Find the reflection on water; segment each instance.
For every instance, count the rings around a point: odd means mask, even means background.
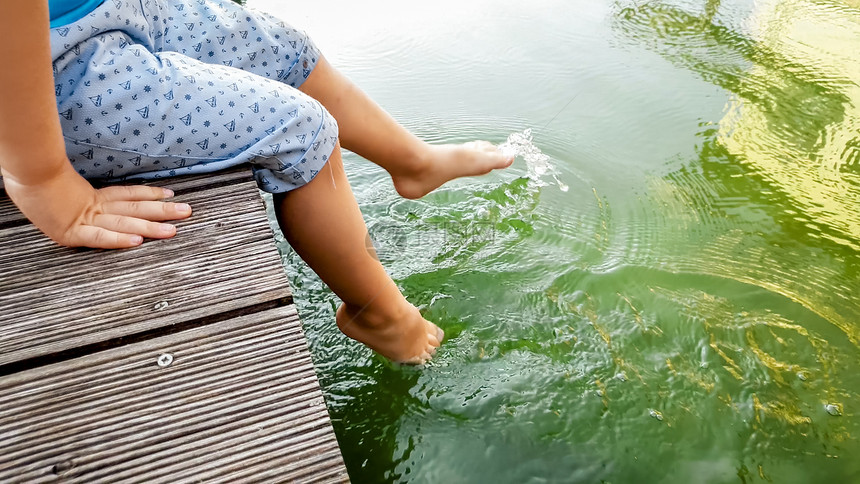
[[[749,32],[733,30],[714,17],[714,12],[719,10],[719,2],[709,2],[698,15],[679,6],[657,4],[621,9],[616,24],[629,41],[648,45],[679,67],[691,70],[731,93],[726,114],[717,124],[717,140],[738,162],[750,165],[747,171],[760,177],[802,210],[787,213],[821,237],[858,249],[857,241],[860,237],[860,213],[856,208],[860,195],[857,163],[860,158],[860,62],[857,57],[859,20],[855,12],[840,5],[791,0],[756,3],[747,13]]]
[[[383,261],[408,298],[445,329],[448,339],[433,363],[423,370],[393,367],[339,334],[332,323],[336,300],[284,244],[285,257],[350,474],[355,482],[860,482],[860,349],[860,21],[860,5],[853,0],[613,0],[512,2],[439,0],[413,13],[381,0],[360,3],[326,2],[332,15],[318,16],[319,5],[282,7],[272,0],[255,3],[310,29],[331,58],[410,129],[430,141],[455,142],[478,137],[505,144],[521,156],[511,169],[479,179],[459,180],[418,201],[399,199],[383,171],[348,153],[347,170]]]

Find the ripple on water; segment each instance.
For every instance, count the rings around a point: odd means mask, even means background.
[[[481,12],[484,22],[467,35],[446,36],[465,24],[420,30],[406,19],[382,34],[358,27],[346,52],[357,56],[340,64],[413,131],[434,142],[458,142],[481,138],[500,144],[513,132],[521,154],[512,168],[481,178],[455,181],[419,201],[399,200],[383,170],[349,156],[349,174],[371,231],[384,249],[379,253],[406,296],[446,330],[448,339],[433,363],[421,372],[389,367],[360,346],[340,336],[332,324],[336,299],[293,257],[290,273],[353,479],[411,482],[545,478],[550,481],[692,482],[703,479],[787,482],[808,480],[812,470],[835,481],[860,471],[852,456],[860,429],[853,402],[860,401],[860,309],[856,302],[860,262],[858,148],[857,13],[837,1],[782,0],[709,2],[663,0],[620,4],[537,2],[525,17],[544,21],[534,34],[522,35],[519,3],[502,2]],[[474,50],[460,45],[481,38],[487,42]]]

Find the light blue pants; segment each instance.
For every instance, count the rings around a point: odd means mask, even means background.
[[[150,179],[186,174],[211,172],[250,161],[260,189],[277,194],[308,183],[322,168],[335,148],[338,134],[335,120],[317,101],[296,90],[310,74],[321,55],[305,34],[266,14],[241,7],[229,1],[187,0],[108,0],[81,20],[50,30],[56,95],[67,153],[74,166],[85,178],[110,182],[138,178]]]

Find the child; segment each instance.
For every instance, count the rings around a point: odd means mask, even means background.
[[[335,316],[340,330],[393,361],[420,364],[430,359],[443,338],[443,332],[408,303],[380,264],[364,247],[367,230],[343,170],[340,144],[387,169],[400,195],[417,199],[455,177],[479,175],[510,165],[513,160],[485,142],[438,146],[428,145],[409,133],[347,79],[330,66],[304,34],[267,15],[224,1],[188,0],[50,0],[50,29],[48,0],[11,0],[0,3],[0,62],[5,66],[0,74],[0,166],[7,193],[26,216],[49,237],[61,245],[100,248],[130,248],[142,243],[144,238],[170,238],[176,227],[160,222],[190,217],[188,205],[160,201],[173,195],[168,189],[139,186],[117,186],[96,190],[86,180],[119,181],[209,172],[250,161],[260,188],[274,194],[279,224],[292,247],[343,301]]]

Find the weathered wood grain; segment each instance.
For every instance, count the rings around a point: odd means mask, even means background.
[[[247,166],[229,171],[204,175],[179,177],[153,182],[127,182],[131,184],[138,183],[142,184],[167,187],[171,189],[178,195],[200,190],[204,188],[211,188],[230,185],[245,181],[252,180],[251,173]],[[0,229],[13,225],[23,225],[28,223],[26,219],[9,199],[4,190],[0,187]]]
[[[197,321],[275,301],[288,302],[291,296],[260,197],[253,182],[243,173],[244,181],[226,186],[214,186],[200,182],[199,178],[183,180],[170,184],[178,193],[176,200],[190,202],[195,212],[191,218],[177,223],[178,235],[170,240],[148,241],[138,248],[121,251],[102,251],[59,247],[28,224],[0,229],[0,375],[19,368],[10,364],[98,344],[188,321]],[[234,173],[228,183],[238,178]]]
[[[179,234],[171,240],[148,241],[141,247],[121,252],[60,248],[27,222],[7,198],[0,201],[0,482],[344,482],[348,480],[261,199],[247,168],[215,175],[173,179],[153,184],[171,187],[178,200],[192,204],[194,216],[178,223]],[[161,353],[170,353],[175,360],[164,368],[155,363]]]
[[[345,482],[347,478],[294,306],[286,306],[234,318],[0,378],[0,443],[0,482],[222,482]],[[173,362],[164,368],[156,363],[162,353],[172,354]]]

